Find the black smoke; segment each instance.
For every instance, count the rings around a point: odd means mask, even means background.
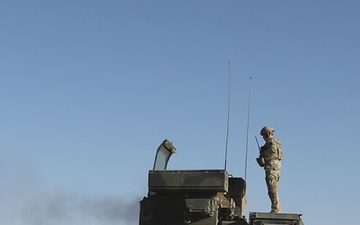
[[[119,190],[119,195],[100,193],[96,193],[96,196],[82,193],[80,189],[76,191],[59,188],[52,185],[42,176],[35,172],[30,168],[26,168],[22,166],[10,166],[3,162],[0,164],[0,225],[138,225],[139,203],[143,196],[122,196]]]
[[[48,196],[42,200],[40,197],[29,202],[22,208],[21,217],[23,224],[36,225],[73,225],[87,224],[102,225],[111,225],[120,224],[135,225],[138,223],[139,199],[135,199],[131,202],[127,201],[122,198],[114,196],[110,197],[98,197],[96,198],[88,196],[79,196],[73,195],[60,194],[52,196]]]

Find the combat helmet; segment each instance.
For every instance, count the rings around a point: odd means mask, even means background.
[[[273,128],[269,126],[266,126],[262,128],[260,132],[260,134],[261,136],[268,135],[269,132],[274,133],[274,129]]]

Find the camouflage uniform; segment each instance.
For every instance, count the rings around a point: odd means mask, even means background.
[[[282,148],[279,139],[271,137],[266,140],[265,145],[261,147],[260,156],[264,160],[265,179],[267,186],[268,190],[268,194],[271,201],[271,212],[280,212],[280,203],[278,191],[278,187],[280,178],[280,174],[282,154]]]

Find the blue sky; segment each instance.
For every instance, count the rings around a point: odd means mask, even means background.
[[[283,142],[284,154],[280,191],[283,212],[302,213],[305,224],[349,224],[355,222],[359,211],[360,191],[357,144],[360,121],[359,88],[360,80],[360,2],[354,0],[342,1],[159,1],[45,1],[41,0],[29,1],[0,1],[0,98],[2,107],[0,116],[0,223],[6,225],[60,225],[137,224],[138,203],[147,192],[147,172],[152,166],[156,149],[165,137],[172,141],[178,151],[169,162],[168,169],[222,169],[224,165],[227,113],[229,65],[231,61],[231,95],[230,128],[227,169],[233,176],[244,176],[248,95],[250,79],[252,88],[247,175],[247,197],[249,204],[245,212],[270,210],[264,179],[264,172],[255,162],[258,153],[254,137],[265,124],[275,127],[275,135]]]

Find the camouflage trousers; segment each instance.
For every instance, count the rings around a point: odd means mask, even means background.
[[[265,170],[265,179],[267,186],[268,190],[268,194],[271,202],[271,211],[279,213],[280,211],[280,202],[278,190],[279,183],[280,177],[280,170],[266,169]]]

